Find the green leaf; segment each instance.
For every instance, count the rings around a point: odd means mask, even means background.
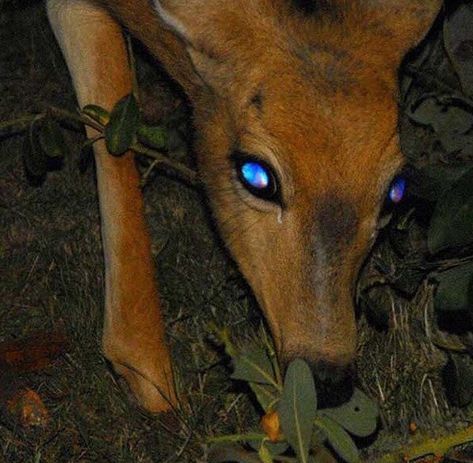
[[[276,388],[279,388],[275,377],[271,360],[266,351],[259,347],[255,347],[251,349],[246,349],[237,356],[234,361],[234,373],[230,376],[234,379],[261,384],[271,385]]]
[[[137,131],[137,135],[139,140],[146,145],[147,145],[154,149],[161,150],[167,147],[168,139],[168,133],[165,127],[161,126],[156,126],[140,125]]]
[[[360,461],[359,453],[357,448],[350,436],[347,433],[341,426],[327,416],[319,415],[314,421],[316,426],[321,428],[327,437],[328,441],[336,453],[348,463],[356,463]]]
[[[470,129],[473,123],[473,116],[470,112],[459,106],[453,104],[447,105],[438,104],[436,114],[432,116],[431,125],[435,132],[436,132],[442,137],[447,136],[447,137],[463,135]]]
[[[310,457],[309,463],[334,463],[338,461],[334,456],[332,452],[325,446],[321,445],[311,449],[313,453]]]
[[[279,388],[271,360],[267,352],[259,346],[254,346],[251,348],[247,348],[234,358],[234,371],[230,378],[248,382],[262,408],[266,411],[270,411],[279,397],[278,392]]]
[[[209,452],[208,459],[208,463],[262,463],[258,457],[255,453],[249,452],[244,450],[241,446],[233,444],[227,444],[223,445],[217,445],[212,447]]]
[[[105,138],[108,151],[112,154],[118,156],[123,154],[129,149],[133,142],[139,124],[140,116],[138,105],[134,96],[130,94],[119,101],[112,110],[109,121],[105,128]]]
[[[85,105],[81,112],[100,124],[105,126],[109,122],[110,118],[110,113],[106,110],[98,105],[94,105],[90,104],[90,105]]]
[[[458,407],[464,407],[471,403],[473,399],[473,390],[472,386],[473,382],[473,367],[472,360],[466,356],[458,355],[450,355],[449,359],[442,372],[443,380],[446,394],[451,404]]]
[[[264,441],[266,446],[271,453],[271,455],[276,456],[280,455],[287,451],[289,447],[289,445],[285,442],[276,442]]]
[[[84,173],[87,170],[90,165],[91,167],[94,157],[93,145],[97,140],[95,139],[87,139],[82,145],[79,155],[78,164],[80,173]]]
[[[41,181],[45,178],[47,171],[47,159],[44,153],[40,148],[37,137],[36,129],[32,124],[24,140],[23,147],[23,162],[27,175],[34,179]]]
[[[273,459],[271,453],[267,447],[265,441],[263,441],[258,452],[258,455],[262,463],[273,463]]]
[[[412,179],[412,187],[410,190],[417,196],[432,202],[436,201],[443,196],[444,192],[448,189],[463,175],[471,168],[471,164],[466,163],[462,164],[431,164],[424,166],[420,169],[416,169],[415,174]]]
[[[448,153],[455,152],[466,147],[470,140],[468,133],[473,124],[473,114],[462,106],[453,103],[447,104],[439,102],[435,97],[428,97],[418,104],[408,108],[407,113],[410,119],[418,124],[431,128],[436,132],[437,136],[443,147]]]
[[[473,23],[473,5],[467,3],[459,5],[445,21],[443,33],[445,47],[451,63],[460,81],[464,93],[468,95],[473,95],[473,37],[471,31],[471,26]]]
[[[276,388],[270,385],[251,382],[248,384],[255,394],[259,404],[266,413],[273,410],[275,405],[279,399],[279,393]]]
[[[270,451],[271,455],[275,456],[280,455],[287,451],[289,447],[288,443],[284,441],[276,442],[271,442],[266,437],[259,440],[247,441],[246,443],[252,448],[256,451],[259,451],[260,447],[264,444],[269,451]]]
[[[438,284],[434,299],[434,307],[436,311],[473,311],[473,263],[467,263],[436,274],[434,277]]]
[[[471,168],[454,183],[437,202],[428,230],[428,246],[431,253],[434,254],[438,252],[449,248],[465,246],[473,243],[473,168]]]
[[[301,463],[307,463],[314,419],[315,419],[317,408],[317,399],[313,377],[310,369],[306,362],[300,359],[297,359],[290,363],[286,373],[282,396],[278,408],[279,416],[282,430],[287,440],[294,450]]]
[[[406,113],[411,120],[423,126],[432,127],[433,123],[438,116],[441,110],[441,107],[435,98],[426,98],[414,107],[410,106],[407,109]]]
[[[359,437],[365,437],[369,436],[375,432],[378,424],[379,410],[377,404],[359,389],[355,389],[353,396],[347,403],[335,408],[321,410],[320,413],[327,416],[347,430],[350,433]]]
[[[439,98],[430,96],[408,107],[406,113],[411,120],[418,124],[431,128],[436,134],[436,139],[441,145],[446,153],[454,153],[456,159],[460,159],[458,153],[464,150],[469,151],[473,140],[471,133],[471,129],[473,125],[473,115],[472,111],[468,109],[468,105],[455,101],[443,101]],[[444,164],[442,159],[440,164]]]
[[[46,119],[46,121],[41,125],[39,133],[39,139],[40,145],[46,156],[53,159],[63,159],[68,151],[62,132],[57,122],[52,119]]]

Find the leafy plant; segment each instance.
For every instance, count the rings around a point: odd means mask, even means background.
[[[473,158],[473,82],[472,78],[473,60],[471,32],[473,9],[472,2],[461,2],[446,15],[441,33],[434,45],[427,46],[407,68],[403,86],[404,95],[402,104],[406,118],[420,140],[415,147],[403,146],[409,162],[408,176],[411,201],[405,209],[401,207],[383,233],[386,239],[378,244],[375,256],[360,283],[359,292],[361,302],[373,321],[384,328],[389,326],[395,300],[401,301],[412,297],[427,284],[433,287],[433,303],[436,319],[431,320],[432,341],[448,355],[449,360],[444,373],[446,392],[452,403],[463,406],[473,403],[473,394],[459,393],[465,382],[460,378],[471,378],[473,374],[472,358],[473,306]],[[435,67],[442,65],[445,80],[440,81],[436,76]]]
[[[261,421],[262,432],[254,432],[243,435],[222,436],[210,439],[210,443],[217,444],[210,453],[212,463],[236,461],[245,463],[257,461],[268,463],[282,461],[306,463],[315,462],[322,454],[327,455],[327,449],[323,444],[328,444],[339,456],[349,463],[359,462],[358,450],[351,436],[366,437],[376,432],[378,420],[378,406],[361,391],[356,389],[350,401],[337,408],[325,409],[318,409],[316,390],[311,370],[304,360],[296,359],[289,364],[283,380],[274,350],[266,334],[262,332],[263,345],[254,343],[239,350],[233,343],[227,329],[219,330],[214,329],[219,340],[224,344],[226,352],[232,359],[234,368],[232,378],[246,382],[252,390],[265,414]],[[243,447],[234,446],[234,442],[241,442]],[[244,448],[253,448],[244,452]],[[260,460],[255,460],[256,454]]]
[[[18,119],[0,124],[0,135],[6,136],[20,133],[25,135],[23,158],[26,174],[37,183],[43,182],[51,166],[62,162],[67,155],[68,149],[63,133],[64,128],[80,130],[83,124],[97,131],[96,136],[84,142],[81,150],[83,156],[90,152],[90,147],[99,140],[104,139],[108,150],[113,156],[121,156],[130,151],[152,160],[151,169],[159,168],[172,172],[184,181],[192,185],[199,185],[196,172],[185,165],[172,159],[165,154],[175,149],[176,137],[169,137],[173,132],[173,124],[179,124],[181,120],[163,121],[162,125],[153,126],[145,124],[142,119],[138,104],[133,94],[129,94],[116,103],[111,113],[98,105],[87,105],[77,113],[53,107],[48,108],[42,113],[24,116]]]

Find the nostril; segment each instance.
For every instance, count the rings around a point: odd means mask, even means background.
[[[309,366],[313,376],[317,394],[318,408],[331,408],[336,407],[350,400],[353,395],[356,376],[355,368],[352,356],[344,356],[338,355],[337,359],[332,356],[329,360],[327,355],[323,355],[319,352],[316,354],[301,353],[302,349],[292,349],[288,352],[282,353],[280,357],[285,370],[291,361],[297,358],[304,360]]]
[[[353,396],[355,372],[353,366],[343,366],[321,361],[309,363],[312,371],[317,392],[318,402],[318,408],[330,408],[338,406],[346,402]]]

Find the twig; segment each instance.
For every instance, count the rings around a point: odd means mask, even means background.
[[[58,120],[70,120],[84,124],[85,124],[103,133],[103,126],[89,118],[76,113],[55,107],[49,107],[44,111],[37,114],[26,115],[9,121],[0,122],[0,134],[11,134],[25,131],[32,123],[50,116]]]
[[[185,182],[193,186],[201,187],[201,181],[199,180],[197,172],[193,170],[181,163],[170,159],[157,151],[146,147],[139,143],[136,142],[129,148],[136,153],[144,155],[155,160],[155,166],[158,167],[163,166],[171,169],[177,173]]]
[[[91,144],[103,137],[104,127],[103,125],[84,115],[52,106],[45,109],[42,113],[24,116],[7,122],[0,122],[0,135],[4,132],[8,134],[18,133],[23,131],[36,122],[47,117],[51,117],[57,120],[62,121],[67,120],[77,122],[93,128],[99,132],[99,136],[93,139]],[[202,185],[198,177],[197,172],[181,163],[170,159],[161,153],[153,149],[147,147],[136,141],[130,148],[133,151],[138,154],[144,155],[155,160],[147,171],[143,180],[145,181],[153,168],[165,167],[175,172],[183,181],[192,186],[199,187]]]
[[[146,184],[149,177],[151,173],[154,169],[159,163],[159,161],[157,160],[153,160],[149,166],[143,174],[142,174],[140,183],[141,187],[144,187]]]
[[[12,135],[16,133],[24,132],[32,123],[45,117],[45,114],[33,114],[29,115],[23,116],[9,121],[0,122],[0,135]]]
[[[54,118],[60,120],[67,120],[67,119],[83,124],[87,125],[93,128],[102,133],[104,129],[104,126],[88,117],[83,115],[56,107],[51,106],[46,109],[45,115],[49,115]]]
[[[201,183],[196,172],[183,164],[172,160],[155,150],[147,147],[138,142],[136,142],[129,148],[137,154],[141,154],[156,160],[152,163],[156,167],[164,166],[173,170],[187,183],[193,186],[201,186]],[[48,110],[49,114],[53,117],[61,120],[68,119],[87,125],[97,130],[102,134],[104,130],[104,126],[88,117],[55,107],[49,107]]]
[[[133,51],[133,45],[131,37],[129,33],[126,34],[126,42],[128,54],[129,65],[131,73],[132,79],[132,92],[139,105],[139,98],[140,96],[139,91],[139,87],[137,78],[136,65],[135,55]]]
[[[267,435],[260,433],[246,433],[248,434],[243,434],[227,435],[208,438],[207,441],[209,443],[218,443],[230,442],[253,441],[257,441],[265,439]]]

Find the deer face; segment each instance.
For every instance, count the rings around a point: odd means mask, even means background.
[[[353,361],[356,341],[353,294],[358,271],[375,237],[380,209],[387,195],[389,186],[402,162],[396,131],[396,105],[393,92],[376,82],[353,82],[350,95],[338,89],[320,88],[315,77],[311,82],[297,66],[305,63],[289,62],[278,68],[268,67],[245,102],[228,100],[209,117],[198,117],[200,165],[222,235],[259,301],[271,328],[280,355],[285,361],[299,356],[315,363],[346,365]]]
[[[271,328],[278,352],[284,362],[299,356],[314,365],[344,368],[352,362],[357,347],[353,295],[358,271],[376,235],[379,213],[402,161],[397,136],[396,72],[402,55],[424,32],[438,6],[438,2],[378,2],[366,2],[368,6],[348,6],[348,2],[334,1],[308,16],[294,8],[290,1],[234,1],[213,0],[180,2],[171,1],[156,4],[159,15],[184,43],[201,84],[190,93],[197,132],[196,148],[200,169],[222,236],[254,292]],[[402,23],[396,13],[401,3],[404,8]]]

